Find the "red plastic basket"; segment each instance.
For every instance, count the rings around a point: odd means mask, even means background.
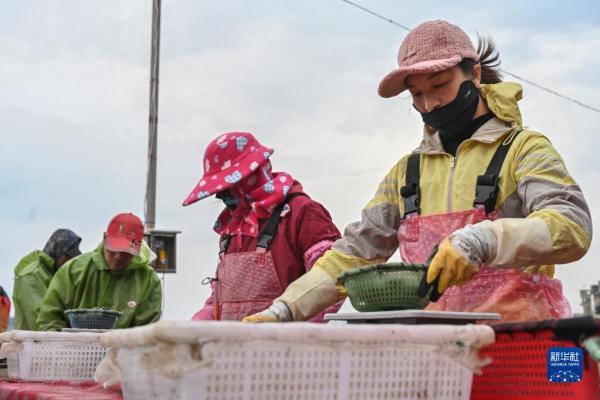
[[[492,363],[483,368],[483,375],[475,375],[472,387],[471,400],[562,400],[567,399],[590,400],[600,400],[600,385],[597,364],[584,350],[584,369],[582,381],[575,383],[559,383],[549,382],[547,378],[547,352],[552,347],[575,347],[574,342],[567,340],[553,340],[555,334],[551,329],[534,332],[496,333],[496,342],[481,349],[480,353],[482,357],[492,357]]]

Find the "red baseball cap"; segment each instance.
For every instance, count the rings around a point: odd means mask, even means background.
[[[131,213],[121,213],[112,218],[104,235],[104,242],[105,246],[109,251],[116,252],[126,252],[135,256],[139,255],[144,233],[144,226],[140,218]]]

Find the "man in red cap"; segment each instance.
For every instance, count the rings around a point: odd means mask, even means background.
[[[141,219],[130,213],[123,213],[115,216],[110,222],[104,235],[104,239],[94,251],[83,254],[65,264],[54,276],[42,303],[36,325],[37,330],[60,330],[69,325],[64,313],[66,309],[79,309],[102,308],[123,312],[116,323],[116,328],[125,328],[144,325],[160,319],[162,293],[159,279],[149,264],[156,256],[150,249],[143,239],[144,228]]]
[[[144,229],[142,222],[136,215],[130,214],[119,214],[110,221],[104,236],[104,252],[105,258],[112,270],[119,271],[124,270],[128,266],[132,259],[140,253]]]

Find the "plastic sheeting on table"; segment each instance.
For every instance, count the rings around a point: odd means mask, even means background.
[[[105,400],[123,400],[121,389],[119,385],[109,388],[103,388],[101,384],[91,381],[64,381],[42,382],[35,382],[4,378],[0,380],[0,399],[9,400],[80,400],[84,399]]]

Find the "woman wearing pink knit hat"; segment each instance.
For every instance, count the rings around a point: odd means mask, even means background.
[[[212,293],[201,310],[194,315],[193,320],[240,320],[269,306],[276,297],[280,296],[288,285],[311,268],[315,260],[325,253],[341,235],[333,223],[326,209],[307,195],[299,182],[288,173],[272,171],[270,160],[273,150],[260,144],[252,134],[243,132],[229,132],[221,135],[208,144],[203,159],[204,174],[184,202],[185,206],[213,195],[222,200],[225,206],[213,228],[221,238],[218,264],[215,278],[211,278]],[[289,312],[285,306],[275,310],[285,318]],[[333,305],[330,311],[336,312],[340,305]],[[318,316],[313,320],[321,321],[322,317]]]
[[[370,264],[385,262],[399,248],[403,262],[429,264],[428,271],[419,291],[432,299],[429,309],[454,311],[499,312],[503,322],[560,318],[572,315],[569,304],[563,293],[560,281],[553,278],[555,265],[568,263],[583,257],[591,244],[592,225],[589,210],[580,188],[569,174],[561,157],[543,134],[523,127],[518,101],[523,97],[521,85],[501,81],[498,55],[492,42],[480,39],[478,49],[474,48],[468,36],[460,28],[445,21],[427,21],[413,29],[402,42],[398,55],[398,66],[381,81],[378,92],[381,97],[390,98],[408,90],[416,111],[421,114],[424,124],[422,143],[412,153],[401,158],[380,183],[374,197],[363,210],[361,221],[348,225],[343,236],[315,265],[311,271],[290,285],[269,309],[247,318],[248,322],[282,321],[271,309],[287,306],[293,320],[304,320],[344,297],[345,293],[335,282],[340,272]]]

